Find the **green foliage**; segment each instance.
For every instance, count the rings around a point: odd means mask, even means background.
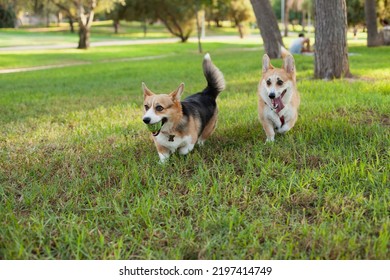
[[[348,25],[351,26],[355,26],[359,24],[364,24],[365,22],[364,4],[364,0],[348,0],[347,2],[346,0],[347,6],[347,17]]]
[[[230,1],[230,17],[235,23],[237,25],[243,22],[251,20],[255,20],[252,7],[249,0],[232,0],[234,1]]]
[[[206,11],[206,19],[209,21],[213,21],[216,23],[217,27],[222,27],[222,21],[226,20],[229,18],[230,6],[230,2],[232,1],[226,0],[211,0],[208,6],[209,7]]]
[[[205,43],[204,47],[224,74],[228,87],[218,98],[219,120],[216,131],[203,147],[198,147],[185,158],[175,154],[166,165],[159,165],[157,153],[143,122],[141,81],[157,92],[169,92],[181,82],[186,83],[185,96],[202,89],[206,84],[201,69],[202,56],[195,54],[196,43],[96,48],[88,50],[55,50],[45,52],[1,53],[2,60],[26,65],[49,56],[52,61],[90,61],[89,65],[2,75],[0,81],[0,123],[2,128],[0,139],[0,259],[390,259],[388,247],[390,222],[388,208],[390,198],[389,181],[389,120],[390,88],[388,83],[390,54],[385,46],[371,49],[361,46],[350,46],[350,65],[358,79],[331,81],[313,80],[313,56],[295,56],[302,102],[297,126],[284,136],[278,135],[274,144],[264,145],[265,136],[257,119],[257,85],[261,71],[261,53],[258,44],[229,44]],[[170,55],[150,60],[138,59],[149,55]],[[282,61],[276,60],[274,64],[279,67]]]
[[[156,20],[155,15],[154,6],[152,1],[140,0],[128,0],[124,3],[118,2],[114,7],[108,14],[109,18],[120,20],[133,21],[139,21],[143,22],[143,21],[147,20],[152,22]]]
[[[12,28],[15,26],[16,18],[15,13],[12,7],[0,4],[0,28]]]
[[[388,0],[377,0],[377,11],[378,17],[380,20],[384,20],[385,19],[390,20],[390,1]]]
[[[153,4],[154,10],[156,17],[162,21],[171,34],[180,38],[182,42],[186,42],[194,29],[195,29],[195,23],[196,9],[195,11],[196,0],[190,0],[192,1],[184,0],[150,0]]]

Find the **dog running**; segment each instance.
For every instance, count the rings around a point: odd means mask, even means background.
[[[268,55],[264,53],[262,64],[262,78],[259,83],[258,88],[259,101],[258,102],[258,110],[259,118],[267,137],[266,142],[270,142],[274,141],[275,131],[279,133],[284,133],[290,130],[296,123],[298,116],[298,110],[300,103],[300,97],[296,87],[296,79],[295,62],[293,56],[286,50],[282,47],[282,52],[283,64],[282,68],[276,68],[270,63],[270,59]]]
[[[142,86],[144,97],[144,110],[143,121],[151,132],[161,163],[166,162],[171,154],[178,150],[179,154],[185,155],[192,151],[196,143],[203,145],[204,141],[213,133],[216,127],[218,111],[216,100],[219,93],[225,89],[225,82],[223,74],[213,63],[209,54],[205,54],[203,61],[203,70],[207,83],[206,88],[202,91],[192,95],[180,102],[184,89],[184,85],[182,82],[178,88],[169,94],[156,94],[149,90],[143,82]]]

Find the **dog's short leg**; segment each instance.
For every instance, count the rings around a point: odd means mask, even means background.
[[[169,159],[169,152],[168,154],[158,153],[159,154],[160,162],[161,163],[163,164],[164,163]]]
[[[179,154],[184,155],[188,154],[189,152],[193,150],[194,146],[194,144],[187,144],[186,146],[179,148]]]
[[[273,125],[267,122],[264,122],[263,124],[263,128],[265,132],[267,137],[266,142],[273,142],[274,140],[275,133],[274,130]]]
[[[213,116],[209,121],[205,127],[197,142],[202,147],[205,141],[205,140],[209,138],[211,134],[215,131],[217,123],[218,110],[216,109]]]
[[[201,139],[203,138],[201,137],[200,136],[197,142],[197,143],[199,146],[203,146],[205,142],[205,139]]]
[[[291,128],[289,123],[286,123],[276,131],[279,133],[284,133],[290,130],[290,128]]]
[[[165,146],[158,145],[156,142],[157,151],[158,149],[158,154],[160,159],[160,163],[165,163],[169,158],[170,154],[170,150],[164,147]]]
[[[292,115],[293,116],[289,118],[288,116],[286,119],[286,121],[284,125],[278,128],[277,132],[280,133],[284,133],[288,131],[295,125],[297,118],[297,113],[296,113]]]

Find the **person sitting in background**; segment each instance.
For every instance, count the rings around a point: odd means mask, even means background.
[[[303,33],[300,33],[298,38],[293,41],[289,49],[292,54],[300,54],[304,52],[310,52],[310,40],[309,38],[305,38]]]

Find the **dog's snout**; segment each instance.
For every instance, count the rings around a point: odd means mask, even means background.
[[[275,94],[276,93],[273,92],[269,93],[269,97],[270,99],[274,99],[275,98]]]
[[[151,120],[151,118],[149,117],[145,117],[144,119],[143,117],[143,121],[145,124],[149,124]]]

